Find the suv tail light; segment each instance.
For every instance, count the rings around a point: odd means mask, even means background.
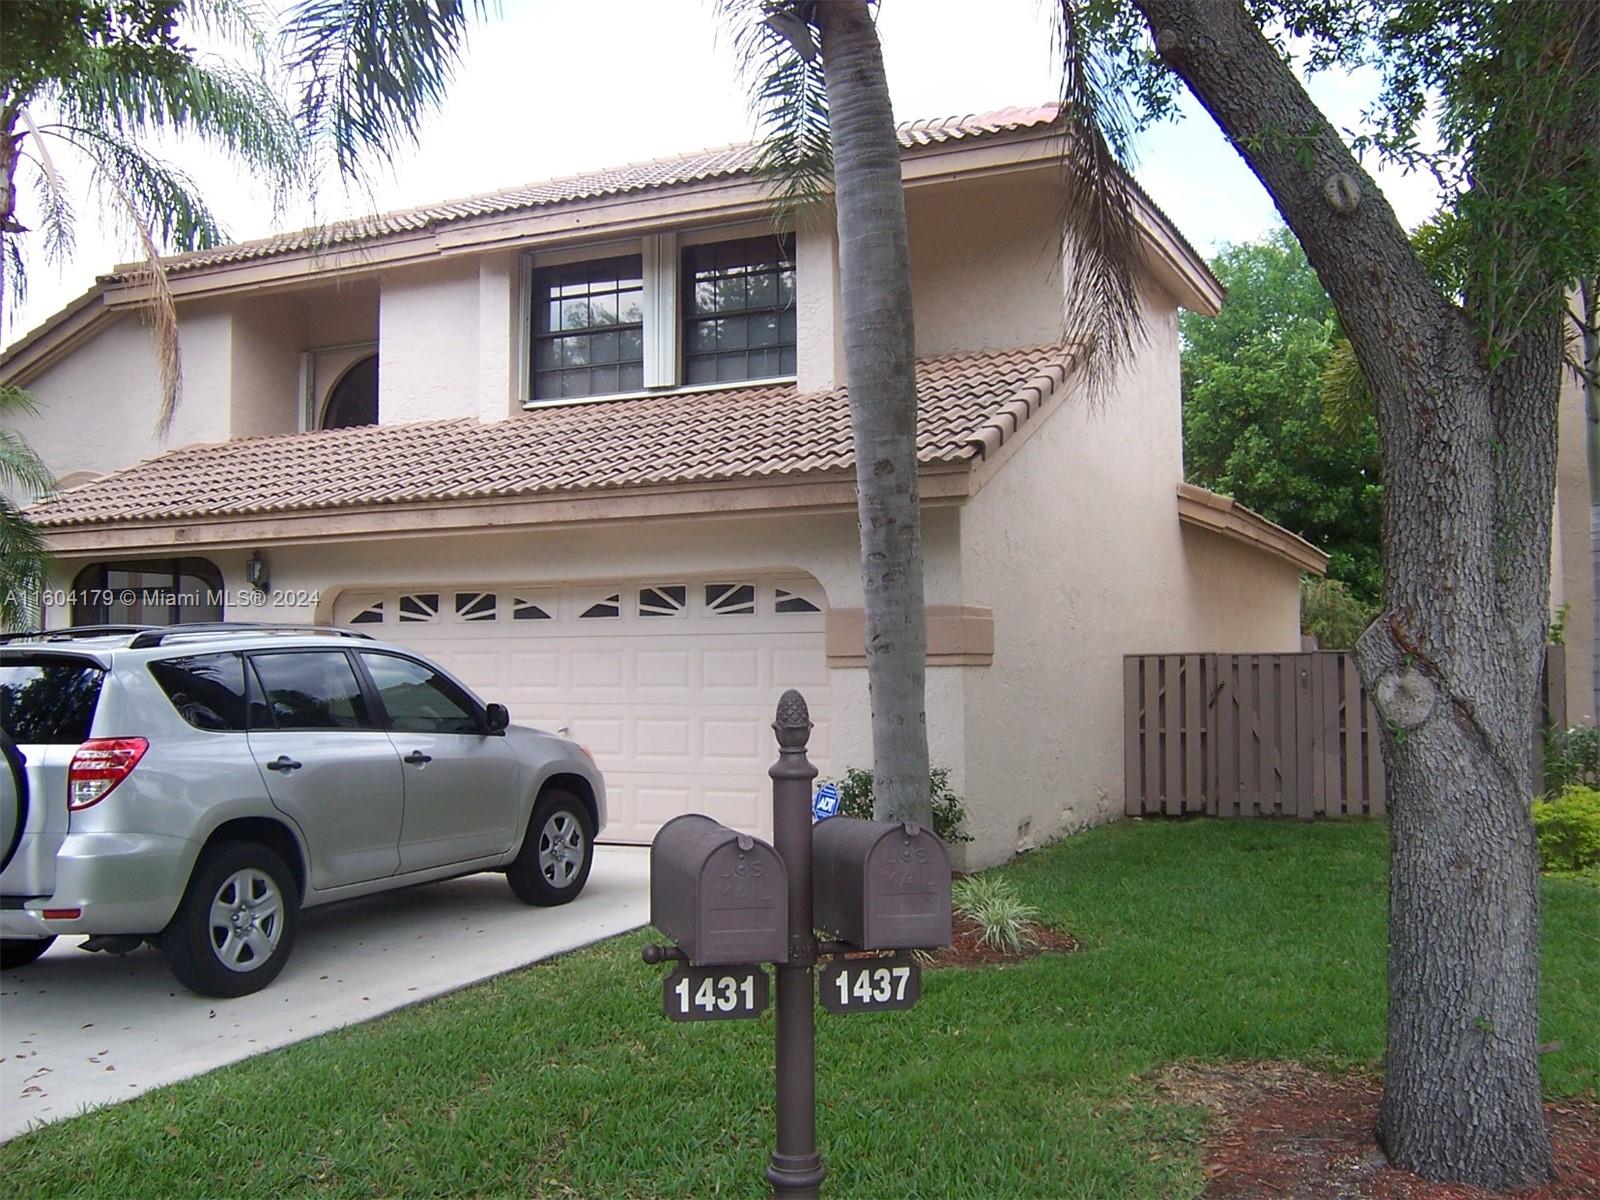
[[[70,811],[79,811],[93,806],[113,790],[136,766],[148,748],[148,740],[142,737],[90,739],[82,744],[71,761],[68,778]]]

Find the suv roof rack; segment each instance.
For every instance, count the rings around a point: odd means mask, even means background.
[[[67,641],[84,638],[134,634],[138,635],[156,627],[146,625],[119,625],[108,624],[65,627],[58,629],[20,632],[0,634],[0,644],[9,644],[17,642]]]
[[[327,625],[268,623],[260,622],[223,622],[184,623],[160,627],[141,627],[129,644],[129,649],[141,649],[164,645],[170,638],[217,636],[245,633],[300,635],[309,634],[372,640],[371,635],[343,627]]]

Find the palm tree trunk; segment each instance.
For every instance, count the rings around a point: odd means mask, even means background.
[[[817,6],[833,154],[847,371],[856,460],[869,689],[871,694],[875,817],[910,821],[931,825],[925,709],[925,631],[916,450],[916,390],[912,301],[900,153],[880,46],[866,0],[834,0]]]

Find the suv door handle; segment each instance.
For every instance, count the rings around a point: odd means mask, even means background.
[[[267,769],[286,773],[301,768],[302,764],[289,758],[285,755],[280,755],[277,759],[265,764]]]
[[[414,750],[408,755],[404,757],[402,761],[408,764],[417,765],[422,765],[432,761],[432,757],[423,753],[419,750]]]

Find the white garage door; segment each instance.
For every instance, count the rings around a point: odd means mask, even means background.
[[[781,691],[798,687],[807,699],[814,725],[810,758],[828,775],[829,705],[822,590],[810,578],[727,576],[704,579],[666,579],[562,586],[434,585],[382,591],[350,590],[335,603],[335,620],[416,650],[437,660],[489,700],[506,703],[516,723],[562,731],[589,748],[606,777],[610,812],[605,840],[647,843],[660,824],[683,812],[703,812],[739,830],[771,836],[770,766],[778,750],[770,726]]]

